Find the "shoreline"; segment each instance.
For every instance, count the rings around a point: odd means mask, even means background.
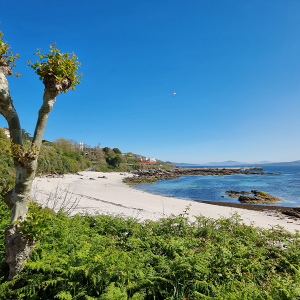
[[[77,207],[72,211],[72,215],[78,213],[120,215],[126,217],[131,217],[139,219],[141,221],[148,219],[156,221],[163,217],[167,217],[172,214],[177,215],[182,214],[186,208],[190,205],[189,214],[189,218],[192,222],[196,219],[192,216],[201,214],[207,217],[217,219],[221,217],[229,217],[236,212],[240,215],[246,225],[254,224],[254,226],[269,228],[278,224],[287,230],[293,232],[300,229],[300,219],[293,220],[281,213],[279,207],[269,206],[260,206],[264,209],[255,209],[259,205],[241,204],[237,204],[229,205],[224,202],[220,203],[205,201],[197,201],[163,196],[152,194],[136,189],[122,181],[125,176],[133,176],[129,173],[122,173],[84,172],[77,174],[67,174],[60,178],[36,177],[34,181],[32,196],[34,200],[43,205],[47,205],[57,211],[65,200],[65,209],[69,209],[77,203]]]

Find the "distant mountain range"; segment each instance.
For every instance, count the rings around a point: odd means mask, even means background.
[[[268,163],[268,165],[296,165],[294,166],[300,165],[300,160],[296,160],[298,161],[286,162],[271,163]]]
[[[182,167],[204,166],[222,166],[226,167],[247,166],[268,165],[300,165],[300,160],[289,162],[280,162],[276,163],[268,161],[262,161],[254,163],[245,163],[236,161],[228,160],[230,161],[218,162],[213,162],[202,164],[197,164],[181,163],[171,162],[175,165]]]
[[[234,166],[247,166],[251,165],[251,166],[259,164],[260,163],[252,164],[235,161],[229,160],[230,161],[220,162],[213,162],[202,164],[195,164],[183,163],[179,163],[171,162],[175,165],[181,166],[182,167],[187,166],[185,167],[191,166],[189,167],[196,166],[229,166],[227,167]]]

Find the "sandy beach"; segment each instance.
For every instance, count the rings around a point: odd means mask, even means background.
[[[173,214],[177,215],[183,212],[187,206],[190,206],[189,215],[192,222],[195,215],[203,215],[210,218],[229,217],[236,212],[240,215],[244,223],[248,225],[252,224],[259,227],[270,228],[273,226],[279,225],[292,232],[296,230],[300,230],[300,220],[296,221],[291,219],[275,211],[256,211],[238,208],[220,206],[183,199],[161,196],[147,193],[136,189],[122,182],[122,179],[126,176],[132,176],[126,173],[79,172],[80,175],[76,174],[68,174],[58,178],[40,177],[35,177],[32,193],[33,199],[43,205],[58,210],[63,206],[66,210],[70,210],[73,214],[79,213],[121,215],[127,217],[133,217],[142,221],[147,219],[156,220]]]

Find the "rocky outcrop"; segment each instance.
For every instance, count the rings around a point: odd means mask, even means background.
[[[240,195],[233,193],[235,194],[229,194],[225,197],[228,198],[239,198]]]
[[[251,203],[256,204],[254,203],[261,204],[274,204],[283,200],[275,196],[268,194],[265,192],[256,190],[252,190],[250,194],[254,194],[254,196],[249,196],[241,195],[238,200],[242,203]]]
[[[126,183],[133,184],[148,183],[152,183],[159,180],[166,180],[178,178],[182,175],[214,175],[221,176],[237,174],[245,174],[249,175],[254,174],[269,174],[276,175],[278,174],[270,173],[256,172],[248,170],[243,170],[236,168],[231,169],[227,168],[177,168],[169,170],[162,169],[158,168],[159,169],[151,169],[131,171],[135,175],[131,177],[126,177],[123,181]]]
[[[243,191],[239,192],[239,191],[232,190],[229,190],[225,191],[225,193],[232,194],[243,194],[244,195],[251,194],[251,192]]]
[[[150,183],[161,180],[165,180],[174,179],[179,177],[179,175],[169,170],[157,169],[150,169],[148,170],[143,170],[136,172],[135,173],[132,177],[127,177],[123,179],[123,182],[131,184]]]
[[[259,197],[251,196],[247,196],[241,195],[238,200],[242,203],[262,203],[261,201],[263,200]]]

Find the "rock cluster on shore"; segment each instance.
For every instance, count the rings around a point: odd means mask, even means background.
[[[249,170],[243,170],[235,168],[230,169],[228,168],[177,168],[169,170],[161,169],[160,168],[156,169],[138,170],[131,172],[135,175],[131,177],[126,177],[123,181],[126,183],[133,184],[148,183],[152,183],[159,180],[166,180],[178,178],[182,175],[218,175],[220,176],[238,174],[256,174],[262,175],[269,174],[276,175],[272,173],[256,172]]]
[[[225,192],[229,195],[225,198],[238,198],[238,199],[241,203],[264,204],[274,204],[283,200],[275,196],[270,195],[265,192],[256,190],[251,190],[251,192],[230,190]],[[248,195],[253,194],[253,197]]]

